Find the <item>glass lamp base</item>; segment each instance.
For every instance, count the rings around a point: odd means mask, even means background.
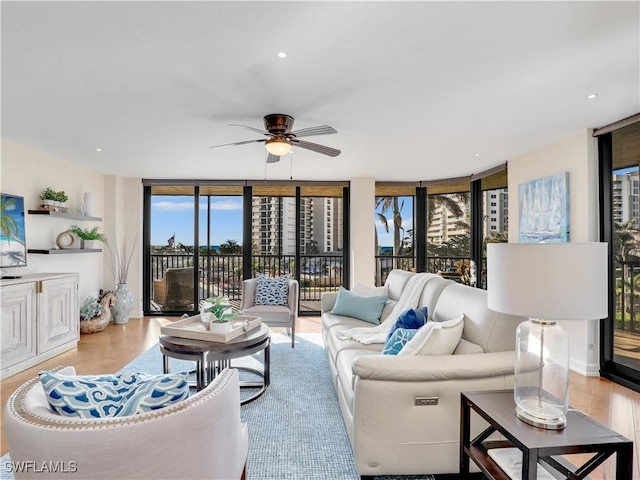
[[[539,404],[535,398],[530,400],[520,400],[520,404],[516,404],[516,417],[528,424],[540,428],[551,430],[560,430],[565,428],[566,424],[566,417],[561,410],[554,406],[546,403]]]

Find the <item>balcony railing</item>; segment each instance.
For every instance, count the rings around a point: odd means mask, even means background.
[[[320,300],[323,292],[338,290],[343,283],[342,274],[342,255],[323,255],[300,255],[300,263],[300,312],[316,313],[320,312]],[[199,298],[223,295],[227,297],[235,307],[240,307],[242,281],[243,263],[242,255],[225,255],[214,253],[207,255],[199,255]],[[259,273],[275,276],[286,274],[295,277],[295,255],[252,255],[252,277]],[[151,278],[156,281],[163,279],[168,268],[185,268],[193,267],[193,254],[169,254],[151,254]],[[152,290],[150,310],[159,311],[171,311],[172,309],[154,301],[154,293]],[[181,285],[180,294],[193,297],[193,289]],[[185,304],[177,300],[176,304]]]
[[[318,313],[320,309],[320,301],[322,293],[330,291],[337,291],[343,283],[342,255],[301,255],[300,275],[298,279],[300,284],[300,312]],[[243,259],[241,255],[225,255],[213,253],[208,255],[200,255],[198,269],[199,273],[198,298],[223,295],[230,299],[234,306],[239,307],[241,298]],[[288,274],[294,277],[295,271],[295,255],[254,255],[252,259],[252,277],[259,273],[275,276]],[[151,280],[162,280],[168,268],[186,268],[193,267],[193,254],[171,254],[151,254]],[[376,285],[383,285],[391,269],[415,270],[415,257],[386,255],[376,256]],[[446,278],[461,282],[461,277],[457,272],[456,262],[469,261],[468,257],[444,257],[428,256],[427,261],[427,271],[439,274]],[[154,293],[152,290],[150,310],[169,311],[173,309],[154,301]],[[179,289],[181,295],[188,295],[193,298],[193,285],[183,286]],[[184,305],[186,301],[177,301],[176,304]]]

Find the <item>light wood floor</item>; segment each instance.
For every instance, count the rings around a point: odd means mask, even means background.
[[[128,363],[157,342],[161,326],[178,318],[172,317],[146,317],[142,319],[134,319],[125,325],[110,325],[102,332],[90,335],[82,335],[77,348],[6,379],[0,383],[2,406],[4,406],[9,396],[22,384],[37,375],[38,371],[61,365],[73,365],[79,374],[91,374],[115,372]],[[634,480],[640,479],[640,470],[638,460],[640,456],[640,394],[604,379],[584,377],[572,372],[570,382],[570,402],[572,407],[582,411],[596,420],[634,441]],[[301,333],[308,332],[321,332],[320,317],[301,317],[298,321],[297,331]],[[609,460],[589,476],[594,480],[609,480],[614,479],[615,460]],[[0,454],[4,455],[8,451],[3,432],[1,437]],[[273,329],[280,332],[284,329]]]

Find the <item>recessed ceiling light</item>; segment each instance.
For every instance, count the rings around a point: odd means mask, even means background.
[[[103,150],[100,148],[96,148],[97,153],[98,152],[101,152]]]
[[[474,156],[478,157],[481,155],[479,153],[475,153]]]
[[[279,58],[286,58],[287,56],[286,52],[282,51],[280,52],[278,52],[277,55]]]
[[[594,93],[589,95],[588,94],[587,99],[594,99],[599,95]]]

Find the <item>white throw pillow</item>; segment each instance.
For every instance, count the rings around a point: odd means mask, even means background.
[[[399,356],[404,355],[451,355],[454,351],[461,337],[464,326],[464,313],[458,317],[444,322],[429,321],[422,327],[418,331],[414,337],[405,344],[398,354]]]
[[[388,286],[374,287],[370,287],[361,283],[357,283],[352,290],[353,292],[363,296],[371,296],[388,295]]]

